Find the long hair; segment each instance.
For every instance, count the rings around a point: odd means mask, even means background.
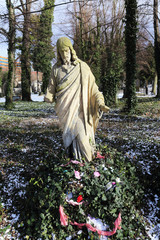
[[[69,38],[65,37],[60,37],[62,38],[59,38],[56,45],[57,45],[57,65],[62,65],[63,63],[63,61],[60,54],[60,50],[62,50],[67,47],[69,47],[71,52],[71,60],[72,64],[77,65],[80,61],[80,60],[77,56],[75,50],[74,50],[71,42]]]

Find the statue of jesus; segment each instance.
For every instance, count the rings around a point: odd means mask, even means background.
[[[47,90],[44,101],[49,102],[56,102],[55,109],[60,122],[60,126],[63,132],[63,139],[64,147],[71,153],[70,157],[81,160],[81,159],[85,159],[86,161],[90,161],[93,159],[95,151],[95,133],[99,120],[101,112],[108,112],[109,108],[105,105],[104,100],[103,94],[99,90],[94,77],[89,67],[86,63],[82,61],[78,58],[70,40],[66,37],[60,37],[57,42],[57,60],[56,64],[52,68],[50,81]]]

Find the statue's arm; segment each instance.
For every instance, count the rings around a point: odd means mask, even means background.
[[[109,112],[110,108],[104,104],[103,104],[99,106],[101,111],[105,112]]]
[[[105,105],[104,97],[102,93],[98,90],[98,87],[97,87],[96,100],[101,111],[106,112],[107,112],[111,109],[109,107]]]
[[[55,91],[56,87],[54,73],[54,69],[52,69],[51,75],[48,87],[47,88],[46,95],[45,93],[44,101],[50,103],[54,102],[55,98]]]

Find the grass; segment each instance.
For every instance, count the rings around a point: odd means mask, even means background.
[[[137,105],[134,111],[134,115],[138,116],[147,117],[156,118],[160,118],[160,100],[156,98],[152,98],[148,97],[150,98],[139,98],[138,97],[137,102],[138,100]],[[117,105],[112,108],[117,107],[115,108],[123,112],[123,109],[125,105],[125,100],[123,99],[119,99]]]

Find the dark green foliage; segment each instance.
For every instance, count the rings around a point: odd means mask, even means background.
[[[12,99],[13,93],[13,86],[14,70],[14,55],[12,51],[11,53],[9,49],[8,54],[8,61],[9,67],[8,76],[6,88],[6,101],[5,105],[6,109],[10,109],[8,110],[12,109],[13,105]]]
[[[109,71],[108,75],[107,75],[101,79],[101,83],[103,87],[102,89],[106,105],[109,106],[110,106],[116,103],[117,99],[116,100],[117,88],[117,81],[120,79],[116,79],[116,77],[112,71],[112,75]]]
[[[0,87],[2,87],[2,68],[0,66]]]
[[[31,73],[30,63],[28,62],[28,65],[26,61],[28,61],[29,61],[28,56],[29,58],[29,54],[26,48],[24,47],[25,48],[21,47],[23,48],[22,53],[23,53],[23,57],[21,57],[21,69],[22,69],[21,73],[22,89],[22,100],[25,101],[29,101],[31,100],[30,91],[31,81],[30,77]]]
[[[105,159],[97,159],[90,163],[87,163],[82,167],[72,164],[65,167],[61,166],[61,164],[67,163],[68,160],[63,160],[63,156],[59,156],[59,160],[54,156],[46,156],[46,160],[43,161],[32,174],[32,177],[26,187],[25,195],[20,196],[16,194],[13,200],[15,209],[19,212],[20,216],[21,225],[17,226],[20,233],[23,239],[27,235],[32,239],[36,239],[41,238],[45,240],[52,239],[52,234],[55,234],[58,240],[63,240],[70,235],[74,235],[77,239],[88,239],[88,235],[92,239],[96,240],[98,236],[97,233],[88,233],[85,227],[84,227],[81,235],[77,236],[78,228],[69,224],[67,227],[62,227],[60,223],[59,208],[60,204],[64,207],[64,211],[69,217],[69,221],[76,221],[79,223],[84,223],[89,213],[92,217],[101,219],[111,228],[107,230],[112,230],[114,226],[113,223],[116,219],[120,211],[122,215],[122,229],[117,231],[117,233],[108,239],[117,239],[121,240],[141,237],[141,239],[146,239],[145,236],[144,222],[139,208],[143,196],[143,192],[135,174],[135,169],[128,160],[124,160],[121,154],[113,150],[111,151],[106,147],[102,149]],[[66,202],[65,199],[67,192],[73,192],[73,199],[75,202],[77,198],[81,193],[86,204],[73,207]],[[76,170],[83,174],[81,181],[76,180],[74,174],[74,170]],[[106,186],[108,183],[116,180],[116,187],[112,187],[110,190],[106,191]],[[94,177],[94,171],[99,171],[100,177]],[[120,183],[115,179],[120,178],[121,182]]]
[[[97,25],[96,32],[93,32],[94,34],[93,38],[95,39],[94,42],[93,48],[91,49],[93,58],[93,63],[91,64],[91,68],[95,77],[97,84],[100,85],[101,69],[101,41],[100,37],[101,33],[101,29],[99,20],[99,16],[97,14]],[[94,48],[94,52],[93,50]]]
[[[3,103],[0,104],[2,114],[1,118],[0,137],[0,195],[8,208],[8,213],[14,213],[17,215],[20,211],[20,217],[17,223],[23,235],[32,234],[27,238],[38,240],[44,231],[44,235],[41,239],[50,239],[50,233],[54,227],[55,232],[59,230],[58,234],[62,233],[62,239],[74,231],[78,232],[78,227],[61,227],[59,219],[58,204],[61,202],[64,206],[64,210],[72,219],[83,220],[83,216],[81,211],[85,205],[80,208],[69,207],[64,201],[63,194],[66,193],[66,189],[71,189],[71,185],[68,186],[68,180],[70,177],[77,181],[74,177],[73,168],[85,174],[82,176],[83,188],[72,186],[75,188],[74,201],[77,197],[77,193],[82,193],[85,201],[89,201],[91,206],[87,205],[85,211],[92,213],[94,217],[99,217],[105,221],[113,230],[113,223],[117,217],[120,208],[122,208],[122,229],[118,231],[111,239],[121,239],[125,240],[142,239],[149,240],[150,238],[144,234],[140,235],[137,231],[144,230],[143,224],[148,218],[148,210],[149,215],[153,213],[149,207],[154,195],[159,196],[159,178],[160,169],[158,161],[159,157],[159,142],[157,129],[160,125],[158,118],[160,113],[160,105],[158,100],[149,98],[147,99],[141,98],[138,105],[140,111],[135,112],[142,117],[118,115],[105,115],[96,136],[103,145],[98,147],[105,159],[101,160],[97,159],[83,167],[72,165],[64,167],[60,167],[61,163],[67,162],[63,155],[61,133],[55,123],[55,114],[52,105],[42,102],[15,102],[15,109],[9,112],[4,109]],[[117,176],[121,178],[121,183],[117,187],[105,193],[107,197],[112,199],[113,203],[105,202],[104,191],[104,185],[111,180],[115,181]],[[159,213],[159,209],[155,207],[156,215],[153,220],[152,224],[158,225]],[[83,236],[79,234],[79,240],[85,239],[88,234],[87,230],[83,227]],[[100,178],[94,179],[93,174],[95,167],[101,174]],[[121,154],[113,149],[107,147],[106,143],[121,151]],[[93,233],[91,239],[98,239],[97,233]],[[140,210],[143,209],[145,218],[143,220]],[[141,203],[146,205],[145,211]],[[146,193],[143,196],[142,187]],[[104,203],[103,205],[99,207],[98,203]],[[106,172],[102,165],[107,167]],[[106,206],[108,210],[102,210]],[[151,170],[147,174],[147,169]],[[100,184],[95,186],[95,182]],[[150,196],[145,195],[150,192]],[[158,119],[150,119],[156,117]],[[106,179],[102,179],[104,175]],[[106,216],[102,216],[103,212]]]
[[[4,93],[6,92],[6,88],[8,77],[8,72],[0,72],[0,85],[2,92],[0,94],[1,97],[3,97],[7,94]]]
[[[8,78],[8,72],[2,72],[1,75],[1,85],[0,85],[2,88],[3,84],[5,84]]]
[[[154,50],[155,62],[157,74],[158,79],[157,86],[157,95],[156,97],[160,98],[160,39],[159,22],[159,16],[158,18],[159,12],[159,2],[158,0],[154,0],[153,12],[154,14],[153,13],[154,21]]]
[[[130,111],[134,110],[134,109],[136,105],[136,89],[135,85],[136,79],[136,51],[137,31],[137,0],[125,0],[126,16],[125,15],[126,20],[125,33],[126,56],[126,88],[127,106],[127,110]]]
[[[110,52],[108,49],[107,54],[111,56],[110,57],[108,56],[107,66],[106,69],[106,73],[101,78],[101,86],[104,96],[106,105],[112,106],[110,105],[116,104],[117,100],[116,96],[117,94],[118,87],[120,83],[120,80],[123,80],[123,67],[124,63],[122,55],[121,55],[117,52],[118,53]],[[123,49],[123,43],[119,44]]]
[[[154,52],[154,48],[152,44],[150,42],[146,47],[144,53],[139,58],[137,61],[138,67],[138,72],[137,76],[140,81],[141,85],[139,86],[144,87],[147,81],[148,81],[148,84],[152,84],[155,77],[155,67]]]
[[[42,91],[44,94],[47,88],[50,76],[51,68],[51,61],[55,55],[53,49],[52,42],[51,44],[52,31],[53,13],[53,9],[54,1],[52,0],[44,0],[44,7],[42,10],[42,12],[39,18],[39,22],[37,31],[37,35],[35,38],[35,46],[33,46],[32,53],[32,58],[34,69],[35,71],[39,71],[43,73],[43,78]],[[47,10],[43,10],[46,8],[48,8]]]
[[[13,108],[13,100],[12,98],[13,94],[13,90],[14,72],[14,66],[15,48],[15,16],[14,7],[10,0],[6,2],[9,15],[9,26],[8,43],[9,41],[8,50],[8,66],[9,70],[8,73],[8,77],[6,86],[6,90],[5,95],[6,93],[6,99],[5,106],[7,110]]]
[[[30,55],[30,45],[29,36],[30,20],[30,16],[31,2],[28,0],[26,0],[26,4],[24,14],[23,34],[22,40],[21,55],[21,73],[22,91],[22,100],[25,101],[31,101],[31,94],[30,90],[31,82],[31,74]]]

